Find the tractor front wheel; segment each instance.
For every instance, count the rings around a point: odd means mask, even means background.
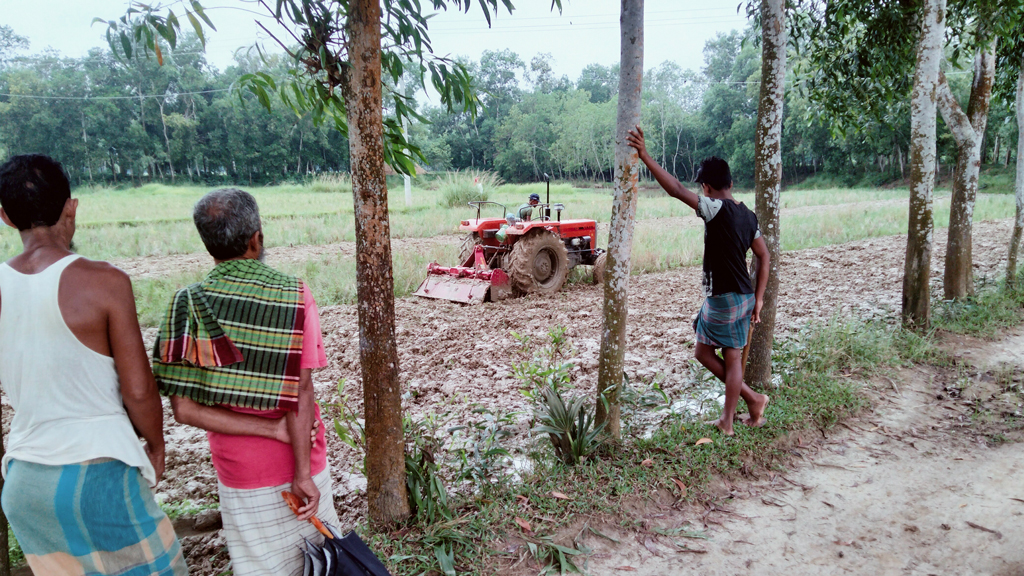
[[[509,259],[509,275],[513,286],[516,291],[523,294],[552,294],[560,290],[565,281],[568,271],[568,256],[563,242],[549,231],[538,231],[523,237],[514,244]]]

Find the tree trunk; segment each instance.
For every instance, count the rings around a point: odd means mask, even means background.
[[[381,524],[389,524],[406,518],[411,513],[406,491],[403,425],[395,328],[394,287],[383,144],[380,32],[381,8],[378,0],[354,0],[350,3],[347,21],[349,65],[343,91],[349,125],[349,138],[355,218],[358,310],[361,372],[364,395],[368,510],[371,520]]]
[[[620,412],[619,399],[622,384],[628,314],[628,288],[630,272],[630,260],[638,195],[638,152],[625,141],[628,131],[638,125],[640,119],[643,72],[644,24],[644,0],[621,0],[620,23],[620,71],[618,107],[615,140],[614,193],[607,258],[607,270],[604,291],[603,324],[597,392],[596,419],[598,423],[606,423],[606,434],[617,440],[621,438]]]
[[[902,295],[902,320],[908,327],[926,329],[930,322],[930,298],[929,283],[933,229],[933,194],[935,182],[936,152],[936,95],[945,21],[946,0],[924,0],[920,16],[921,31],[916,50],[917,54],[911,103],[910,190],[908,234]]]
[[[781,257],[780,242],[780,198],[782,175],[781,135],[782,135],[787,38],[785,0],[761,0],[762,41],[762,67],[757,126],[755,137],[755,210],[761,232],[770,256],[769,275],[760,316],[762,321],[754,326],[745,376],[747,384],[764,388],[771,384],[771,357],[777,308]],[[762,263],[754,256],[755,279],[757,269]]]
[[[1022,234],[1024,230],[1024,152],[1024,111],[1024,58],[1022,58],[1018,79],[1016,94],[1016,115],[1018,130],[1018,141],[1017,148],[1015,193],[1016,209],[1016,215],[1009,250],[1007,269],[1007,288],[1012,289],[1016,288],[1017,263]]]
[[[949,87],[944,74],[940,72],[937,99],[938,107],[946,123],[950,128],[958,147],[958,156],[953,180],[944,275],[944,299],[963,299],[974,292],[972,260],[972,223],[981,163],[981,152],[987,121],[995,70],[995,38],[985,48],[976,50],[974,75],[967,114],[963,114]]]
[[[164,112],[164,103],[160,99],[159,104],[160,115],[162,124],[163,135],[168,156],[168,162],[172,183],[175,183],[175,173],[173,164],[173,160],[171,156],[171,151]]]

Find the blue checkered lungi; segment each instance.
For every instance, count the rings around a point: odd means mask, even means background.
[[[155,502],[152,492],[139,470],[114,459],[99,459],[78,464],[51,466],[16,460],[10,462],[2,496],[3,510],[34,574],[53,576],[113,575],[122,576],[187,576],[188,572],[177,537],[169,519]]]
[[[727,293],[722,295],[707,297],[694,323],[696,340],[700,343],[718,348],[742,348],[746,345],[755,299],[754,294]]]

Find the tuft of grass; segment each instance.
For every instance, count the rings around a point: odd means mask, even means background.
[[[441,206],[448,207],[461,207],[472,201],[486,201],[489,197],[502,182],[500,178],[494,172],[474,170],[449,171],[439,182],[439,189],[442,195]]]
[[[7,528],[8,534],[8,555],[10,566],[14,568],[22,566],[26,564],[26,560],[25,555],[12,530],[9,525]]]
[[[317,175],[310,185],[310,189],[315,192],[331,192],[329,193],[342,192],[351,193],[352,190],[351,177],[348,173],[339,172],[337,173],[325,173]]]
[[[198,515],[199,513],[209,509],[215,509],[219,508],[219,503],[197,503],[188,499],[178,501],[159,504],[161,508],[164,512],[172,521],[182,517],[189,517]]]
[[[974,335],[992,338],[1002,330],[1020,324],[1024,317],[1024,291],[1009,291],[1000,286],[982,286],[975,295],[962,300],[942,301],[934,309],[932,317],[934,327],[956,333]]]

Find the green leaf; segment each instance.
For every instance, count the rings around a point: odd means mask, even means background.
[[[192,12],[186,10],[186,15],[192,26],[204,49],[206,45],[206,40],[202,26],[199,21]]]
[[[131,41],[125,33],[119,34],[122,48],[124,51],[126,58],[130,59],[132,56],[132,45]]]
[[[454,563],[454,549],[447,551],[442,543],[434,547],[435,556],[442,571],[445,576],[456,576],[456,573]]]

